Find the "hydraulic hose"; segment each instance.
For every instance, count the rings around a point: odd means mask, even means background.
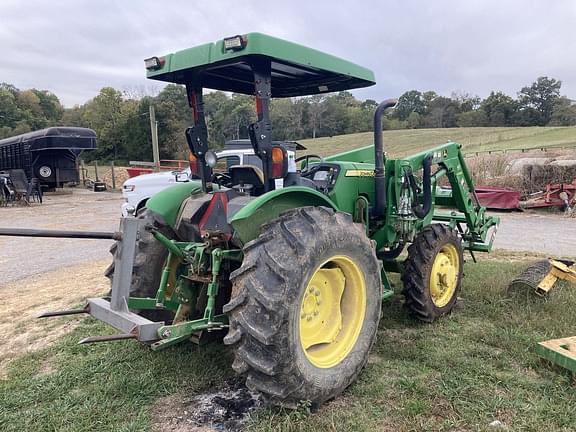
[[[374,174],[375,186],[375,199],[373,213],[374,218],[380,218],[384,216],[386,204],[386,189],[384,167],[384,151],[382,125],[382,116],[385,110],[394,106],[398,103],[396,99],[388,99],[379,104],[375,112],[374,119],[374,136],[375,158],[375,170]]]
[[[432,197],[431,174],[432,156],[428,155],[423,161],[423,204],[414,204],[412,207],[413,212],[418,218],[423,219],[430,211],[432,203]],[[417,191],[414,182],[413,185],[413,189],[415,196]]]

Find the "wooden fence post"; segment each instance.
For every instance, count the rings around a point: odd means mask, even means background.
[[[114,165],[114,161],[112,161],[111,164],[111,171],[112,189],[115,190],[116,188],[115,174]]]
[[[85,168],[84,161],[82,158],[80,161],[81,169],[82,183],[85,187],[86,182],[85,173]]]

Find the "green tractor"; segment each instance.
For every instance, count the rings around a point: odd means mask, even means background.
[[[134,338],[158,350],[189,339],[199,343],[219,337],[235,351],[234,371],[245,375],[248,388],[261,392],[270,403],[290,406],[305,400],[317,405],[341,393],[359,374],[375,341],[381,313],[381,302],[394,294],[387,274],[400,271],[406,308],[416,318],[429,323],[454,309],[463,276],[463,250],[490,252],[498,219],[487,215],[480,204],[458,143],[450,142],[412,156],[394,160],[386,158],[382,136],[382,114],[397,103],[391,99],[377,106],[374,122],[374,145],[327,157],[308,155],[295,159],[294,142],[273,142],[269,100],[274,97],[296,97],[366,87],[376,83],[372,71],[316,50],[262,34],[248,33],[146,60],[147,78],[186,85],[194,125],[186,130],[192,173],[199,180],[171,187],[150,198],[143,213],[123,219],[110,270],[112,289],[110,297],[88,299],[86,309],[49,313],[48,316],[84,311],[124,332],[119,335],[87,338],[83,342]],[[254,95],[257,121],[249,126],[250,143],[263,165],[233,165],[225,172],[214,173],[215,155],[209,148],[202,97],[204,88]],[[398,259],[406,247],[407,257]]]

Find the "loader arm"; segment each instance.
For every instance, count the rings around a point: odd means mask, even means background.
[[[464,241],[464,247],[469,250],[487,252],[491,250],[495,231],[488,237],[491,228],[499,225],[499,218],[487,215],[485,208],[481,206],[476,195],[474,183],[465,163],[459,144],[450,142],[435,148],[401,159],[387,160],[385,164],[387,200],[385,219],[380,224],[376,222],[371,230],[379,248],[392,247],[398,244],[412,241],[416,233],[426,226],[434,222],[448,223],[450,227],[458,230]],[[424,181],[425,174],[429,177],[429,182]],[[424,168],[428,163],[428,171]]]

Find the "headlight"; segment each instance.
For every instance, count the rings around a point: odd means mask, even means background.
[[[123,191],[126,192],[131,192],[135,190],[135,185],[123,185]]]
[[[144,60],[146,69],[149,70],[157,70],[162,68],[165,62],[165,60],[162,56],[162,58],[154,57],[149,58]]]
[[[239,35],[235,35],[237,36],[229,37],[224,39],[224,46],[225,50],[232,50],[234,51],[241,50],[246,47],[247,43],[247,39],[243,36]]]
[[[205,161],[207,165],[211,168],[213,168],[216,166],[217,162],[217,156],[215,152],[211,151],[207,151],[205,155]]]

